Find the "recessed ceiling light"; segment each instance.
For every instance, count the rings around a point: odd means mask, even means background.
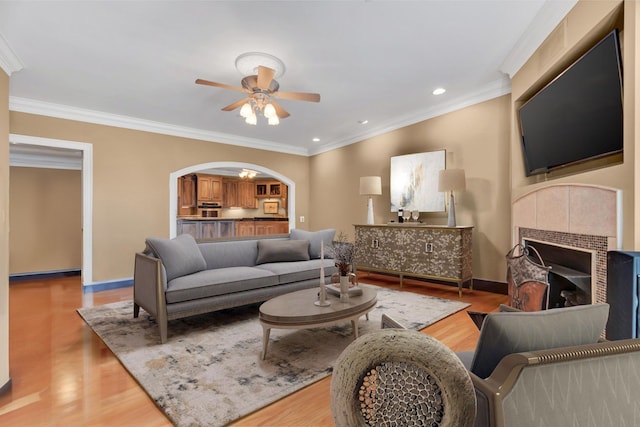
[[[316,137],[315,137],[311,140],[314,142],[320,142],[320,138]]]
[[[437,88],[431,93],[434,95],[440,95],[445,93],[447,91],[443,88]]]
[[[362,125],[364,125],[368,123],[368,120],[364,119],[365,120],[358,120],[358,123]]]

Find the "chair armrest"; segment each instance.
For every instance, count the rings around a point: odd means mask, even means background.
[[[407,329],[406,327],[396,320],[389,316],[385,314],[382,314],[381,323],[381,329],[385,329],[389,328],[396,329]]]
[[[165,297],[166,281],[166,277],[163,273],[163,266],[160,259],[146,255],[142,253],[135,253],[134,280],[134,303],[145,309],[148,313],[157,318],[164,316],[166,317],[166,302]]]

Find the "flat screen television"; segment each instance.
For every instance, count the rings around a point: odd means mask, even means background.
[[[592,159],[623,152],[622,70],[618,34],[618,30],[613,30],[568,68],[526,102],[518,111],[526,176],[545,173],[557,168]]]

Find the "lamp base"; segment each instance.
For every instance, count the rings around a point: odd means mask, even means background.
[[[374,223],[374,215],[372,198],[371,195],[368,199],[368,211],[367,224],[369,225],[373,225]]]
[[[455,206],[454,196],[453,191],[452,191],[450,195],[449,209],[448,218],[448,227],[456,227]]]

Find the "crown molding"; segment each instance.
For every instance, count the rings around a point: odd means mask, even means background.
[[[511,93],[511,83],[509,77],[505,75],[503,77],[488,84],[476,91],[466,95],[453,99],[447,103],[413,113],[402,117],[397,120],[373,128],[366,132],[358,134],[352,137],[317,147],[316,149],[310,151],[309,155],[315,155],[336,149],[414,124],[473,105],[507,94]]]
[[[308,156],[308,150],[253,138],[246,138],[234,135],[174,125],[126,116],[79,108],[19,97],[9,97],[9,110],[14,111],[53,117],[103,125],[149,132],[225,144],[297,155]]]
[[[512,78],[532,55],[535,51],[564,18],[575,5],[577,0],[561,0],[552,1],[548,0],[543,5],[523,34],[511,50],[500,67],[500,70]]]
[[[64,157],[55,157],[46,154],[42,154],[10,153],[9,160],[9,165],[13,167],[23,167],[42,168],[53,169],[76,170],[82,170],[82,158]]]
[[[5,72],[9,77],[14,72],[19,71],[24,68],[23,63],[11,48],[7,41],[1,33],[0,36],[0,66]]]

